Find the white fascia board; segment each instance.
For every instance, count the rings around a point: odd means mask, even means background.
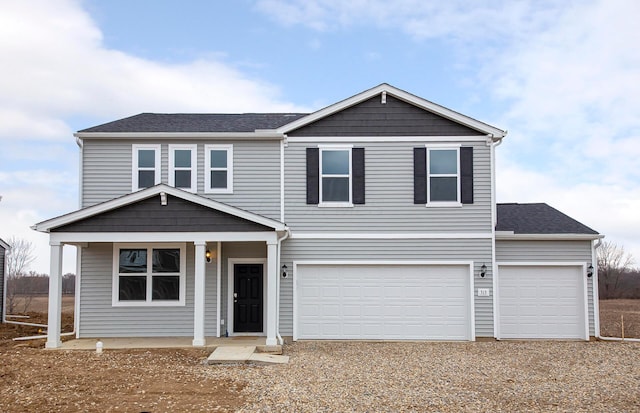
[[[299,232],[292,232],[289,238],[294,239],[491,239],[493,235],[489,232],[485,233],[412,233],[408,232],[402,233],[321,233]]]
[[[5,242],[1,239],[0,240],[0,246],[2,246],[5,250],[9,250],[11,249],[10,245]]]
[[[251,221],[272,228],[277,231],[285,231],[286,227],[283,223],[222,203],[215,201],[163,184],[161,184],[86,208],[39,223],[30,228],[42,232],[48,232],[52,229],[83,219],[114,209],[125,206],[157,195],[163,192],[176,197],[213,209]]]
[[[498,140],[506,136],[507,132],[464,115],[394,87],[388,84],[384,83],[373,88],[369,89],[351,97],[324,108],[311,114],[281,127],[276,130],[284,134],[328,116],[364,101],[384,92],[399,99],[431,112],[439,115],[489,135]]]
[[[240,139],[263,140],[280,140],[284,139],[284,135],[273,130],[261,130],[253,132],[80,132],[74,133],[74,137],[82,139],[100,139],[104,138],[115,139],[211,139]]]
[[[466,266],[473,267],[473,261],[457,260],[452,260],[448,261],[444,260],[294,260],[293,263],[295,273],[297,266],[314,265],[447,265]]]
[[[561,266],[582,267],[586,268],[585,262],[573,261],[548,261],[550,262],[542,261],[499,261],[496,263],[498,267],[521,266],[545,266],[554,267]]]
[[[488,136],[482,135],[473,135],[471,136],[346,136],[321,136],[315,137],[311,136],[297,137],[287,137],[287,141],[293,143],[331,143],[356,142],[378,142],[382,143],[387,142],[395,143],[402,142],[419,142],[423,143],[436,142],[453,142],[457,143],[464,142],[486,142]]]
[[[260,241],[268,243],[277,243],[277,233],[274,231],[262,231],[260,232],[118,232],[84,233],[58,232],[50,233],[50,243],[71,244],[82,242],[90,243],[95,242],[120,243],[151,243],[184,242],[192,243],[201,242],[239,242]]]
[[[528,240],[583,240],[585,241],[605,238],[605,236],[600,234],[517,234],[505,232],[496,232],[496,240],[512,240],[516,241],[523,240],[521,241]]]

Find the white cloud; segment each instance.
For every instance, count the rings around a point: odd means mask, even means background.
[[[38,258],[32,269],[48,273],[48,238],[29,229],[34,223],[77,209],[77,152],[70,123],[72,119],[87,118],[109,121],[145,111],[168,112],[305,111],[280,99],[277,87],[246,76],[224,60],[224,51],[207,53],[196,60],[179,64],[170,64],[144,59],[104,47],[102,31],[77,0],[30,0],[26,1],[5,1],[0,4],[0,55],[2,59],[2,75],[0,79],[0,140],[3,150],[0,155],[0,237],[5,238],[15,235],[35,242]],[[66,254],[65,271],[72,271],[76,262]]]

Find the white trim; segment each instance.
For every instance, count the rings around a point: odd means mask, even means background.
[[[132,193],[145,188],[140,188],[138,180],[139,164],[139,150],[154,150],[154,168],[142,168],[144,170],[154,170],[154,185],[160,184],[161,180],[161,144],[132,144],[131,170],[132,178],[131,183]]]
[[[396,265],[415,265],[436,266],[440,265],[453,266],[467,266],[469,269],[469,303],[468,341],[476,341],[475,326],[475,296],[474,291],[475,287],[474,280],[474,262],[462,260],[458,261],[406,260],[401,261],[397,260],[298,260],[294,260],[293,263],[292,275],[293,279],[293,339],[295,342],[298,338],[297,324],[297,311],[298,300],[297,293],[298,265],[383,265],[387,266]]]
[[[266,309],[268,296],[267,295],[267,269],[267,258],[227,258],[227,321],[226,319],[228,336],[266,336],[267,332],[267,311]],[[234,264],[263,264],[263,280],[262,284],[263,290],[263,332],[236,333],[233,331],[234,325],[234,299],[233,295],[234,291]]]
[[[206,251],[208,247],[206,243],[197,241],[194,245],[194,290],[193,301],[194,321],[194,328],[192,345],[198,347],[202,347],[206,345],[205,333],[206,329],[205,321],[206,319],[206,261]]]
[[[84,139],[102,139],[106,138],[119,139],[154,139],[152,140],[165,139],[171,140],[180,139],[240,139],[261,140],[280,140],[284,138],[284,135],[273,130],[256,130],[252,132],[82,132],[74,133],[73,137]]]
[[[78,209],[82,208],[84,201],[84,197],[83,188],[84,180],[83,182],[84,174],[83,167],[84,163],[83,161],[84,153],[83,155],[84,150],[83,143],[81,139],[77,137],[76,142],[79,148],[78,165]]]
[[[492,238],[492,233],[412,233],[408,232],[404,233],[323,233],[301,232],[292,232],[290,238],[295,239],[487,239]]]
[[[285,145],[285,141],[284,140],[280,142],[280,221],[284,223],[285,221],[285,169],[284,165],[285,153],[284,149]]]
[[[221,256],[222,250],[222,243],[218,241],[216,244],[216,310],[217,318],[216,337],[221,337],[221,299],[222,291],[221,293],[222,285],[221,287],[222,273],[222,260]]]
[[[48,232],[52,229],[111,210],[143,200],[159,194],[163,192],[176,197],[241,218],[272,228],[277,231],[284,231],[286,227],[283,223],[219,202],[163,184],[161,184],[148,188],[108,201],[48,220],[38,223],[30,228],[42,232]]]
[[[53,242],[68,243],[89,242],[107,242],[120,243],[133,242],[137,243],[154,242],[211,242],[220,241],[224,242],[243,241],[261,241],[268,242],[277,240],[277,232],[266,231],[264,232],[174,232],[158,233],[136,232],[128,233],[124,232],[114,233],[50,233],[50,240]]]
[[[291,131],[299,128],[364,101],[384,92],[387,94],[423,109],[484,133],[493,135],[495,138],[500,139],[506,136],[506,132],[494,127],[424,99],[401,90],[385,83],[384,83],[329,106],[281,127],[275,131],[285,134]]]
[[[113,243],[112,273],[112,307],[172,307],[185,306],[186,300],[186,261],[187,259],[185,243],[136,243]],[[146,301],[119,301],[119,280],[120,276],[128,276],[119,273],[119,249],[147,249],[147,272],[143,273],[130,273],[129,276],[146,276],[147,280]],[[153,256],[152,251],[157,248],[165,249],[172,248],[176,248],[180,250],[180,268],[178,274],[172,273],[155,273],[159,276],[165,275],[172,276],[179,276],[179,300],[152,300],[152,281],[154,274],[152,271],[152,262]]]
[[[175,171],[190,171],[190,187],[180,187],[179,189],[193,193],[197,192],[197,177],[198,173],[197,160],[197,144],[168,144],[169,158],[168,182],[170,186],[176,187],[175,182]],[[190,167],[175,167],[175,150],[190,150]]]
[[[81,303],[81,283],[82,261],[82,253],[84,247],[80,245],[76,245],[76,269],[74,301],[74,323],[75,339],[80,338],[80,325]]]
[[[517,234],[509,233],[498,231],[495,236],[496,240],[566,240],[592,240],[604,238],[604,235],[596,234]]]
[[[488,139],[486,135],[475,135],[471,136],[350,136],[346,137],[342,136],[306,136],[302,137],[288,136],[287,141],[293,143],[342,143],[345,141],[357,143],[367,142],[368,143],[387,143],[430,142],[450,142],[454,143],[465,142],[484,142]]]
[[[588,301],[588,288],[586,279],[587,263],[579,261],[500,261],[496,262],[497,270],[494,276],[495,283],[494,292],[494,299],[495,305],[494,316],[497,321],[497,327],[495,334],[496,340],[501,340],[502,338],[499,326],[500,324],[500,310],[499,312],[500,288],[499,280],[500,274],[500,267],[521,267],[525,266],[532,267],[577,267],[581,268],[582,277],[580,277],[583,303],[583,309],[584,335],[580,338],[589,341],[589,324]]]
[[[353,188],[352,153],[353,145],[318,145],[319,151],[319,200],[318,207],[353,207],[352,197]],[[323,182],[325,177],[330,178],[348,178],[348,201],[323,201]],[[323,174],[323,155],[324,151],[330,151],[339,152],[346,151],[348,154],[348,174]]]
[[[427,196],[427,207],[461,207],[461,192],[460,149],[460,145],[426,145],[426,166]],[[430,156],[432,151],[455,151],[456,155],[456,174],[437,174],[431,173],[430,168],[431,158]],[[456,178],[456,201],[435,201],[431,200],[431,177],[436,178]]]
[[[596,247],[596,241],[594,240],[591,244],[591,250],[592,248],[591,257],[591,264],[594,268],[593,270],[593,274],[591,278],[592,288],[592,294],[594,317],[594,337],[600,337],[600,328],[599,305],[599,282],[598,263]]]
[[[205,184],[204,193],[212,194],[216,193],[221,194],[229,194],[233,193],[233,169],[234,165],[233,144],[207,144],[204,148],[205,152],[204,179]],[[211,150],[226,151],[227,159],[227,164],[226,168],[211,168]],[[227,171],[227,184],[226,188],[211,188],[211,171]]]

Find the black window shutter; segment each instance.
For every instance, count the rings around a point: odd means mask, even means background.
[[[352,171],[353,175],[352,188],[352,200],[353,204],[365,204],[365,161],[364,148],[352,148]]]
[[[427,204],[427,188],[426,151],[426,147],[414,148],[414,204]]]
[[[307,204],[319,204],[319,148],[306,148],[306,161],[307,167],[306,171],[307,193]]]
[[[473,204],[474,200],[473,168],[473,147],[460,147],[460,164],[461,172],[460,170],[461,182],[461,203],[466,204]]]

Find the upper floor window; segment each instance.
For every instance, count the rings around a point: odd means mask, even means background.
[[[205,193],[233,193],[233,145],[205,145]]]
[[[169,145],[169,185],[191,192],[196,192],[197,186],[196,160],[197,150],[197,145]]]
[[[132,145],[132,191],[136,191],[153,186],[160,183],[161,178],[160,171],[160,155],[161,149],[160,145]]]
[[[138,306],[142,305],[171,306],[184,305],[185,300],[186,261],[184,244],[159,244],[155,245],[135,244],[114,244],[113,297],[113,306]]]
[[[439,202],[460,203],[460,163],[459,148],[428,148],[428,157],[427,166],[428,174],[427,184],[428,202]]]
[[[334,148],[320,148],[320,193],[321,195],[320,204],[343,204],[347,206],[351,204],[351,187],[352,183],[351,164],[351,148]]]

